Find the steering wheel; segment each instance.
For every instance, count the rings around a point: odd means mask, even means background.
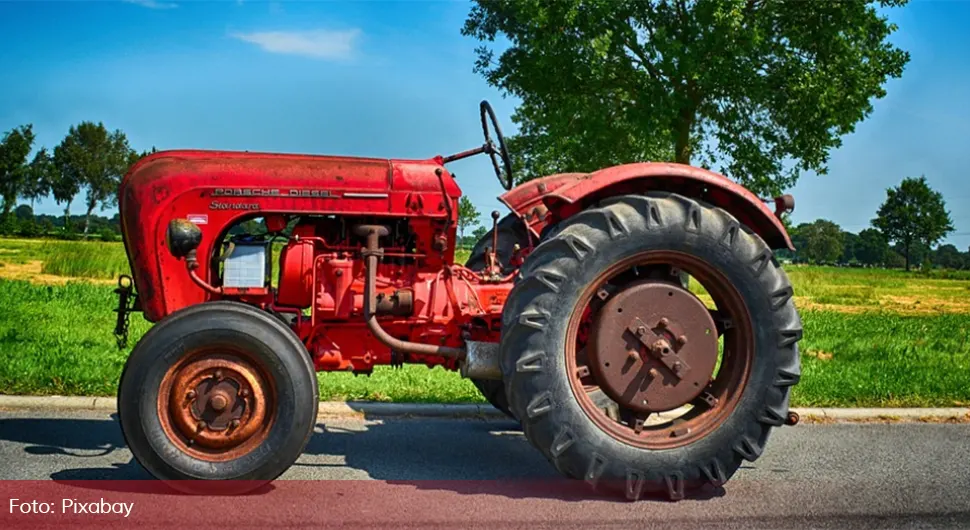
[[[506,191],[511,190],[513,186],[513,181],[512,166],[504,138],[494,112],[487,100],[483,100],[480,104],[480,109],[481,119],[485,141],[485,148],[492,162],[493,168],[500,183]],[[492,140],[489,132],[488,121],[490,121],[498,143],[498,150]],[[503,180],[502,170],[496,155],[500,155],[502,163],[504,167],[505,178]]]

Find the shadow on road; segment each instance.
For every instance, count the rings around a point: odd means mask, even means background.
[[[348,468],[362,472],[368,477],[395,485],[411,486],[419,490],[447,491],[470,495],[490,494],[511,498],[543,498],[569,501],[618,500],[615,496],[600,497],[581,481],[564,479],[522,435],[517,424],[511,421],[451,420],[414,420],[402,419],[368,423],[363,427],[346,428],[347,422],[329,421],[318,424],[293,474],[316,478],[314,468]],[[117,417],[110,419],[0,418],[0,440],[24,445],[23,451],[30,456],[68,458],[70,463],[50,475],[51,479],[79,485],[75,481],[115,481],[119,490],[124,490],[126,481],[144,481],[152,478],[127,452]],[[723,496],[723,488],[702,490],[694,499],[702,499]],[[123,461],[105,465],[105,457],[124,449]],[[320,463],[328,457],[343,459],[341,464]],[[106,483],[98,482],[98,489],[104,489]]]

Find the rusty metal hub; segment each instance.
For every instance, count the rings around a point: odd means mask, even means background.
[[[227,354],[216,354],[188,360],[168,372],[163,381],[158,403],[165,430],[171,439],[180,441],[186,451],[208,460],[219,461],[238,457],[250,450],[265,438],[272,419],[267,415],[272,406],[273,390],[268,380],[259,369],[245,358]]]
[[[707,307],[693,294],[677,285],[655,280],[647,280],[627,285],[607,300],[595,316],[591,331],[589,354],[591,366],[603,391],[621,406],[644,412],[657,412],[675,409],[697,398],[710,382],[718,357],[718,345],[715,324]]]

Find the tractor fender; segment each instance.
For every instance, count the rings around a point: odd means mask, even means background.
[[[794,202],[790,195],[774,199],[778,208],[773,212],[764,201],[744,187],[717,173],[688,165],[673,163],[646,162],[619,165],[588,173],[568,173],[552,175],[526,182],[503,194],[499,199],[524,221],[534,236],[538,238],[546,227],[577,213],[597,201],[610,196],[655,190],[672,192],[703,201],[726,210],[761,237],[773,249],[794,249],[790,238],[780,218],[781,212],[794,210]]]

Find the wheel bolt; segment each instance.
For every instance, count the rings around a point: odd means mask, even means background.
[[[239,427],[240,423],[241,422],[237,419],[231,421],[230,426],[234,429]]]
[[[189,390],[186,394],[186,399],[188,399],[190,400],[195,398],[196,396],[196,392],[193,390]]]
[[[215,394],[210,401],[211,407],[217,411],[221,411],[225,409],[228,404],[228,400],[225,395],[219,394]]]
[[[239,393],[239,395],[241,398],[245,398],[249,396],[249,391],[246,389],[241,389]]]
[[[196,425],[196,430],[197,432],[201,432],[205,429],[206,425],[206,423],[205,422],[200,420]]]
[[[214,375],[216,379],[221,380],[223,377],[223,373],[221,369],[220,370],[216,370]]]
[[[658,323],[658,327],[663,328],[667,328],[669,325],[669,320],[665,317],[664,317],[660,319]]]

